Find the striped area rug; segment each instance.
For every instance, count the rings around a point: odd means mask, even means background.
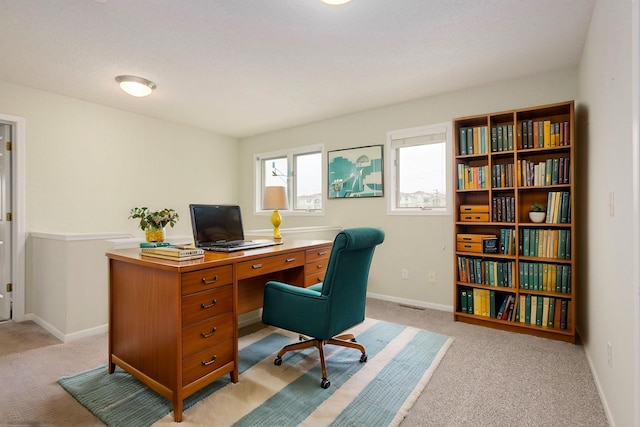
[[[317,350],[313,348],[287,353],[281,366],[274,366],[275,354],[285,345],[297,340],[296,334],[270,327],[241,338],[239,344],[239,382],[233,385],[227,376],[184,400],[183,426],[345,426],[349,425],[394,426],[400,423],[423,389],[453,340],[446,336],[419,329],[371,319],[350,330],[366,348],[368,356],[367,363],[359,363],[360,353],[356,350],[333,346],[325,347],[328,375],[331,385],[327,390],[320,387],[321,372]],[[120,369],[109,376],[105,365],[89,371],[59,379],[59,383],[82,404],[109,426],[157,426],[174,425],[170,403]]]

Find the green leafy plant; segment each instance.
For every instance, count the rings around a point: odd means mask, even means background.
[[[139,228],[144,231],[151,229],[161,229],[168,225],[173,228],[179,217],[175,210],[166,208],[158,211],[151,211],[146,207],[137,208],[137,207],[131,209],[129,218],[135,219],[139,219]]]
[[[533,203],[530,208],[530,211],[533,212],[545,212],[545,206],[539,203]]]

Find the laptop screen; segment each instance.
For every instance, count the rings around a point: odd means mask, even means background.
[[[190,209],[193,233],[196,247],[217,242],[244,240],[244,237],[240,207],[236,205],[207,205],[191,204]]]

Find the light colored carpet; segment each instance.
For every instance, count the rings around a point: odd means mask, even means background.
[[[576,426],[596,427],[607,426],[607,420],[582,346],[485,328],[453,321],[452,313],[427,309],[412,309],[387,301],[368,299],[366,316],[428,330],[456,338],[446,355],[402,423],[401,427],[430,426]],[[64,344],[58,344],[0,356],[0,426],[100,426],[104,425],[56,383],[59,377],[74,374],[107,363],[107,338],[103,335]],[[4,331],[0,327],[0,347],[4,342]]]
[[[327,369],[331,385],[327,390],[320,387],[321,372],[316,348],[311,348],[285,354],[282,366],[274,366],[274,356],[283,346],[297,341],[297,334],[270,327],[241,338],[239,344],[240,373],[239,382],[235,384],[226,376],[185,401],[183,426],[204,426],[217,425],[254,426],[261,425],[291,426],[352,425],[355,421],[368,426],[395,426],[402,420],[426,384],[454,339],[423,330],[368,318],[364,323],[351,330],[366,347],[369,360],[365,363],[359,363],[360,354],[357,350],[331,346],[326,347]],[[133,425],[141,427],[150,425],[168,413],[156,426],[169,425],[174,421],[170,403],[123,371],[109,375],[105,365],[96,369],[59,379],[60,384],[105,423],[112,426]]]

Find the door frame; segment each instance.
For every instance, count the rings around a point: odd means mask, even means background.
[[[12,170],[11,174],[12,204],[11,210],[12,214],[11,236],[12,240],[11,248],[12,258],[12,298],[13,302],[12,309],[12,320],[19,322],[25,320],[25,304],[26,300],[25,277],[26,270],[25,259],[26,244],[25,221],[25,168],[26,138],[26,123],[25,118],[11,115],[0,114],[0,120],[11,123],[14,127],[14,135],[11,154]]]

